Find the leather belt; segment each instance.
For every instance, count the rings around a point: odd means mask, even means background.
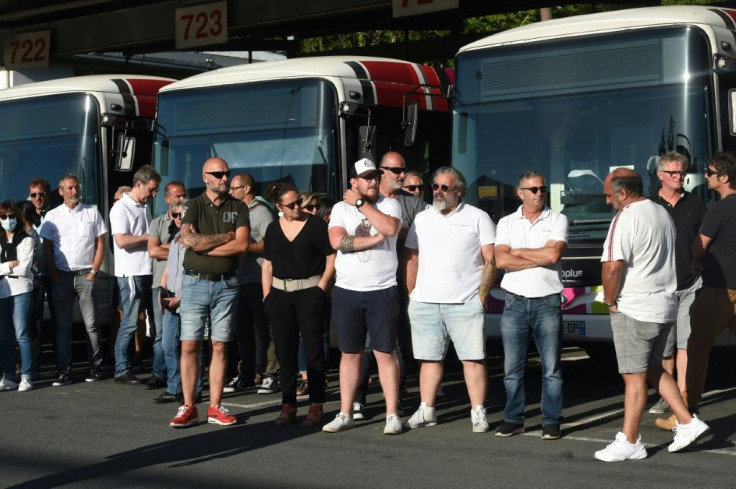
[[[316,275],[305,279],[281,279],[274,277],[272,279],[272,287],[287,292],[302,290],[313,287],[318,286],[322,275]]]
[[[70,274],[76,276],[85,276],[91,273],[91,268],[87,268],[87,269],[76,270],[72,271],[62,271],[62,273]]]
[[[235,274],[231,273],[232,274],[208,274],[198,273],[191,270],[185,270],[183,274],[190,276],[195,277],[201,280],[206,280],[215,282],[224,281],[228,280],[235,277]]]

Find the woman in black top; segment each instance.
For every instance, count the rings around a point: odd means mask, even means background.
[[[297,190],[292,184],[278,183],[269,188],[268,196],[275,204],[280,217],[268,226],[264,241],[262,279],[265,311],[271,322],[273,336],[281,368],[282,396],[282,410],[276,421],[276,425],[285,425],[294,421],[296,415],[297,355],[300,332],[305,345],[308,377],[310,381],[310,409],[302,424],[306,426],[319,426],[322,420],[322,405],[325,400],[324,380],[325,376],[324,349],[322,342],[325,290],[334,273],[335,250],[330,246],[326,224],[322,219],[302,212]]]

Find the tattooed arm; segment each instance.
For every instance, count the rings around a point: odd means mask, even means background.
[[[344,253],[350,253],[365,250],[373,247],[381,243],[385,240],[385,236],[379,233],[374,236],[359,236],[349,235],[344,227],[330,227],[328,231],[331,246],[336,250],[342,251]]]
[[[482,245],[481,250],[485,263],[481,278],[481,281],[478,293],[481,302],[484,308],[486,307],[488,296],[497,276],[497,269],[494,260],[494,245]]]
[[[183,224],[181,230],[181,241],[183,245],[192,250],[200,253],[212,251],[219,246],[227,243],[235,239],[235,233],[233,232],[211,235],[207,235],[195,232],[194,226],[190,224]]]

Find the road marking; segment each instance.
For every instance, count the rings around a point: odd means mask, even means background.
[[[255,409],[269,406],[273,406],[281,404],[281,398],[277,399],[248,404],[242,404],[230,402],[226,402],[225,398],[221,401],[221,405],[228,407],[233,407],[245,409]]]

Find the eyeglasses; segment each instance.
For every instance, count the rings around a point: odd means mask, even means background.
[[[403,167],[380,167],[382,171],[383,170],[387,170],[391,172],[396,175],[400,175],[400,174],[405,172],[407,170]]]
[[[417,191],[423,191],[424,187],[424,185],[408,185],[404,187],[404,188],[411,192]]]
[[[231,173],[228,169],[228,171],[216,171],[204,172],[205,174],[209,174],[211,175],[218,180],[224,178],[222,177],[226,177],[230,178]]]
[[[6,215],[0,215],[0,220],[5,220],[9,218],[10,219],[15,219],[16,217],[16,215],[14,214],[10,214]]]
[[[443,184],[439,184],[433,183],[432,186],[433,191],[437,191],[439,190],[444,193],[445,193],[451,190],[456,190],[459,188],[456,186],[448,186]]]
[[[320,206],[319,204],[311,204],[301,207],[304,209],[308,211],[318,210]]]
[[[240,186],[231,186],[229,189],[230,192],[235,191],[245,187],[247,185],[242,185]]]
[[[718,171],[707,168],[705,171],[705,175],[708,176],[712,176],[718,174]]]
[[[661,170],[662,173],[666,173],[673,177],[679,176],[683,178],[687,175],[687,171],[683,171],[665,170]]]
[[[291,210],[292,210],[297,206],[301,207],[302,201],[302,199],[300,198],[289,204],[279,204],[282,206],[286,207]]]
[[[529,190],[533,194],[537,194],[537,192],[541,191],[541,193],[546,193],[548,188],[547,186],[535,186],[531,187],[520,187],[521,190]]]
[[[40,192],[37,192],[29,193],[30,198],[34,198],[38,197],[42,198],[46,196],[46,192],[42,192],[44,191]]]
[[[378,179],[380,174],[378,173],[374,173],[372,174],[358,177],[365,180],[370,181]]]
[[[173,219],[179,218],[181,216],[181,212],[172,212],[171,215]]]

